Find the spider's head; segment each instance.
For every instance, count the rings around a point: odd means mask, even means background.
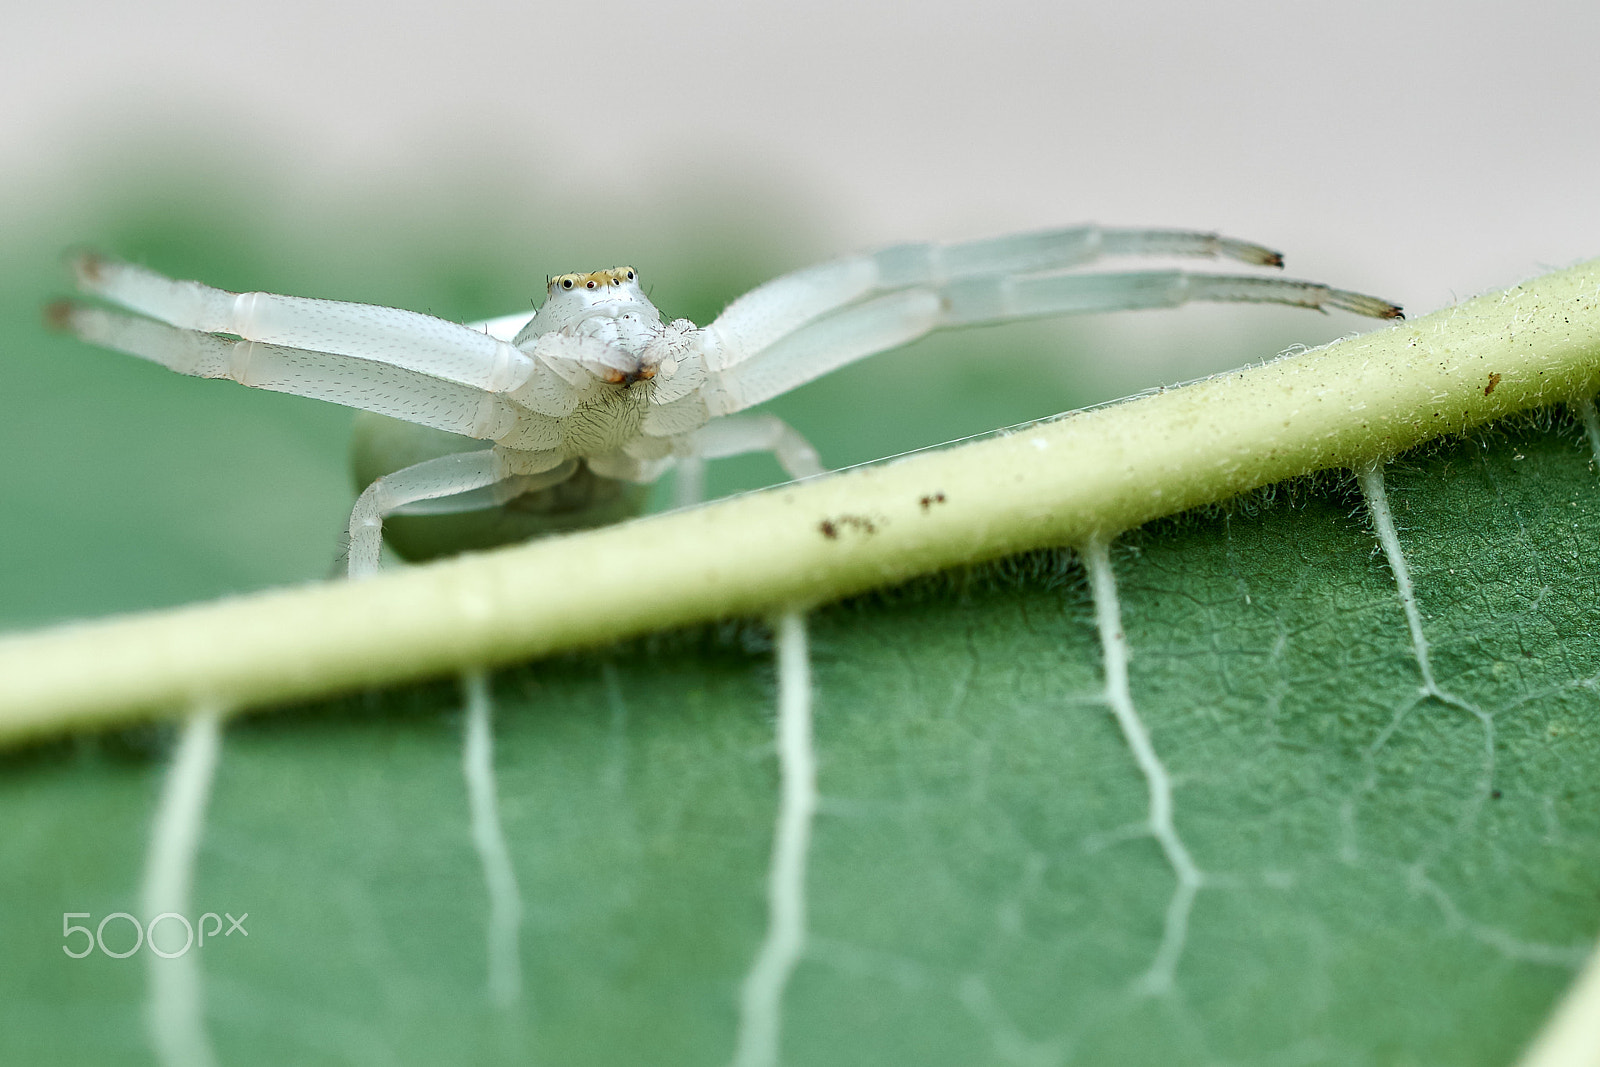
[[[558,329],[569,329],[590,318],[615,318],[628,314],[639,315],[652,322],[659,322],[660,314],[642,291],[636,270],[628,265],[586,273],[563,274],[549,279],[547,299],[535,316],[536,332],[543,333]]]
[[[645,355],[645,350],[662,330],[660,313],[644,294],[634,267],[623,266],[587,273],[565,274],[549,279],[547,300],[516,339],[519,344],[527,339],[558,331],[603,342],[607,355],[594,366],[584,365],[601,381],[622,386],[655,377],[658,361]]]

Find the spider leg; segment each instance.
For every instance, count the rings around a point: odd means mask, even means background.
[[[406,516],[459,514],[488,509],[499,506],[526,489],[512,489],[511,484],[514,479],[443,497],[430,498],[409,502],[394,509],[388,514]]]
[[[722,345],[708,349],[708,370],[719,370],[746,359],[818,317],[879,294],[917,286],[941,286],[961,279],[1061,271],[1111,255],[1153,255],[1222,257],[1256,265],[1282,266],[1282,255],[1265,247],[1211,233],[1175,230],[1116,229],[1084,226],[952,243],[903,244],[870,254],[818,265],[776,278],[737,298],[707,329]]]
[[[375,360],[497,393],[515,388],[533,374],[534,361],[505,340],[478,329],[415,312],[371,305],[259,293],[234,293],[191,281],[177,281],[138,266],[94,255],[82,255],[72,264],[81,289],[175,327],[209,333],[228,333],[253,341]]]
[[[521,495],[547,488],[565,481],[572,477],[578,465],[577,459],[559,461],[558,465],[537,474],[510,475],[493,484],[451,495],[411,501],[390,512],[391,515],[443,515],[467,513],[497,507]]]
[[[529,310],[490,319],[473,321],[466,324],[467,328],[477,332],[481,332],[500,340],[511,342],[531,320],[535,313]]]
[[[696,455],[679,456],[673,467],[672,507],[683,508],[696,505],[704,501],[706,492],[706,460]]]
[[[937,288],[914,288],[879,297],[812,322],[732,367],[710,376],[705,403],[713,416],[739,411],[788,391],[858,359],[907,343],[939,328],[997,323],[1033,317],[1178,306],[1191,301],[1276,303],[1325,310],[1331,307],[1380,318],[1400,317],[1400,308],[1375,298],[1318,284],[1290,279],[1161,271],[1114,274],[1061,274],[1037,276],[986,276],[960,280]]]
[[[722,458],[755,452],[771,452],[789,476],[796,480],[826,472],[815,449],[798,432],[773,415],[762,414],[717,419],[686,436],[690,456],[700,460]]]
[[[180,373],[197,377],[229,379],[248,386],[324,400],[479,439],[494,440],[518,449],[555,448],[561,440],[556,420],[528,410],[495,393],[384,363],[338,354],[226,338],[176,327],[110,310],[64,302],[50,307],[51,322],[84,340],[153,361]]]
[[[360,493],[349,520],[349,578],[363,578],[378,570],[383,518],[403,510],[443,513],[453,510],[476,510],[506,502],[521,494],[556,484],[571,476],[577,461],[569,460],[541,473],[517,475],[496,449],[483,449],[429,459],[380,477]],[[451,498],[462,497],[459,508],[451,507]],[[423,507],[425,501],[437,504],[432,508]]]

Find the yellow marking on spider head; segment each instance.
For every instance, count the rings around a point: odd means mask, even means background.
[[[630,266],[622,266],[588,273],[570,273],[553,277],[549,283],[549,291],[583,289],[594,290],[635,281],[637,277],[636,271]]]

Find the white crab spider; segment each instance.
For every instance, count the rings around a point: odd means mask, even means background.
[[[259,293],[236,294],[92,255],[74,262],[80,288],[149,318],[78,304],[55,305],[51,318],[84,339],[160,363],[181,373],[329,400],[462,437],[494,442],[488,449],[438,434],[445,445],[400,446],[427,457],[396,470],[391,460],[359,496],[350,519],[349,574],[362,577],[377,570],[384,518],[399,513],[449,513],[514,504],[552,528],[600,524],[641,510],[642,494],[627,489],[656,480],[672,463],[770,451],[792,478],[821,473],[817,454],[802,437],[773,416],[736,414],[860,358],[899,346],[936,329],[1059,314],[1175,306],[1190,301],[1254,301],[1397,318],[1400,308],[1372,297],[1286,278],[1159,271],[1074,274],[1066,271],[1107,255],[1221,256],[1255,265],[1281,266],[1281,255],[1263,247],[1209,233],[1098,228],[1089,226],[949,244],[909,244],[800,270],[752,289],[703,329],[684,319],[664,323],[630,267],[554,277],[538,311],[464,325],[400,309]]]

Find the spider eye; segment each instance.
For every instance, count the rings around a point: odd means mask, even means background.
[[[569,290],[573,288],[574,283],[572,279],[568,278],[569,279],[563,279],[561,283],[563,289]]]
[[[626,279],[630,281],[635,280],[635,272],[630,268],[626,273]]]
[[[596,282],[590,279],[586,284],[587,289],[594,289],[596,286]]]

